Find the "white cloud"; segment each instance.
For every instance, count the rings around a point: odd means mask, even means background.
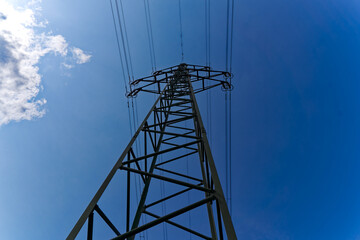
[[[64,63],[62,63],[63,66],[67,69],[71,69],[75,66],[70,64]]]
[[[41,57],[49,53],[62,56],[65,59],[63,65],[67,69],[73,68],[75,63],[80,64],[86,63],[90,60],[91,56],[84,53],[81,49],[74,47],[69,47],[68,43],[62,35],[54,35],[51,33],[38,33],[38,28],[46,26],[47,22],[38,20],[40,8],[38,0],[31,1],[27,8],[20,9],[13,6],[4,0],[0,0],[0,105],[0,125],[6,124],[11,121],[30,120],[34,118],[41,117],[46,113],[43,107],[47,100],[43,99],[36,99],[41,87],[41,77],[38,72],[39,70],[37,65]]]
[[[68,52],[68,44],[63,36],[59,35],[55,35],[57,36],[46,36],[45,38],[44,45],[46,49],[51,49],[53,52],[61,54],[61,56],[66,56]],[[90,56],[89,57],[90,59]]]
[[[81,64],[85,63],[90,61],[91,56],[84,53],[83,50],[82,50],[78,48],[74,47],[73,49],[72,47],[72,52],[75,59],[76,59],[76,63]]]

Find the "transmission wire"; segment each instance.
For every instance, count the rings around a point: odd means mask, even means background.
[[[121,21],[119,7],[117,1],[115,0],[118,20],[121,36],[126,65],[128,75],[129,85],[131,81],[130,73],[134,81],[134,74],[132,64],[131,54],[129,45],[128,36],[126,28],[125,17],[121,0],[119,0],[120,4],[121,14],[122,12],[123,28]],[[135,98],[135,106],[134,105],[134,100],[131,98],[131,107],[128,99],[127,99],[130,128],[131,135],[133,135],[135,130],[135,126],[138,126],[138,119],[137,102]],[[140,180],[140,176],[134,176],[136,188],[136,192],[137,200],[138,202],[138,191],[141,192]],[[141,143],[137,137],[134,144],[136,154],[139,156],[141,149]],[[119,54],[121,55],[119,39],[117,32],[115,21],[114,13],[112,4],[110,0],[115,28],[117,39]],[[140,239],[142,234],[142,237],[147,239],[147,231],[144,231],[139,234]],[[122,64],[123,73],[125,85],[126,84],[124,72],[123,62]],[[141,219],[144,225],[144,218]],[[129,61],[127,56],[127,52],[129,55]],[[125,33],[125,41],[124,38],[124,31]],[[128,69],[130,64],[130,70]],[[132,113],[132,117],[131,115],[130,111]],[[122,62],[122,57],[121,60]],[[126,90],[127,92],[127,87]]]
[[[229,146],[228,144],[229,140],[228,135],[229,130],[228,123],[228,93],[226,90],[225,95],[225,159],[226,165],[225,163],[226,177],[226,200],[229,204],[229,173],[229,163],[228,150]],[[230,0],[227,0],[226,17],[227,17],[226,22],[226,44],[225,49],[226,55],[225,60],[226,70],[228,73],[229,69],[228,59],[229,57],[229,20],[230,4]]]
[[[150,36],[152,49],[153,55],[154,68],[156,72],[156,58],[154,46],[153,34],[152,25],[151,17],[150,12],[149,0],[146,0],[147,4],[148,14],[149,23],[150,31]]]
[[[119,40],[116,24],[112,2],[112,0],[108,1],[110,2],[111,9],[113,22],[114,26],[114,30],[115,30],[117,44],[118,50],[119,55],[121,64],[122,71],[124,83],[125,89],[127,93],[127,84],[125,78],[124,66],[121,52]]]
[[[205,0],[205,44],[206,60],[206,64],[204,65],[208,66],[208,27],[207,22],[208,24],[207,20],[208,16],[207,18],[207,8],[208,2],[209,1]]]
[[[149,0],[144,0],[145,16],[147,32],[148,43],[149,45],[150,59],[153,73],[155,70],[156,72],[156,60],[154,47],[153,34],[151,19],[150,12]]]
[[[122,14],[124,29],[126,44],[128,52],[129,58],[130,71],[131,71],[132,78],[134,81],[134,77],[133,68],[131,54],[129,44],[127,30],[126,28],[125,17],[123,9],[122,0],[119,0],[120,4],[120,7]]]
[[[117,1],[115,0],[116,10],[117,10],[117,14],[120,30],[121,35],[122,43],[125,59],[126,67],[129,79],[129,83],[130,81],[130,75],[127,56],[125,45],[125,43],[124,39],[122,26],[121,22],[120,17],[119,9]]]
[[[212,1],[208,0],[208,16],[207,14],[208,18],[208,59],[209,57],[208,62],[210,68],[211,64],[211,34],[210,36],[211,32],[211,23],[210,19],[211,21],[210,15],[211,17],[210,12],[211,2]]]
[[[116,0],[115,0],[119,23],[121,35],[124,54],[128,73],[129,83],[130,85],[131,78],[130,74],[134,80],[134,78],[132,64],[131,58],[131,54],[128,39],[124,14],[122,2],[123,1],[119,0],[121,13],[122,13],[122,18],[123,22],[121,23],[120,13],[118,4]],[[132,97],[131,102],[132,119],[133,129],[133,134],[136,130],[137,123],[137,119],[135,115],[134,102],[133,98]],[[137,154],[138,156],[139,154],[139,148],[140,150],[138,138],[135,141],[135,150]],[[127,57],[127,52],[129,56],[129,60]],[[130,66],[130,72],[129,69],[129,64]],[[124,36],[125,34],[125,38],[124,40]]]
[[[231,136],[232,128],[232,119],[231,88],[228,94],[226,90],[225,97],[225,142],[226,176],[226,197],[227,201],[230,206],[230,215],[232,212],[232,165],[232,134]],[[232,63],[233,41],[233,34],[234,12],[234,0],[231,0],[231,5],[229,0],[227,0],[227,10],[226,33],[226,71],[231,73],[232,69]],[[232,85],[232,74],[229,79],[230,81],[230,88]],[[229,47],[229,35],[230,37],[230,50]],[[231,29],[229,34],[229,25]],[[230,11],[230,6],[231,8],[231,14]]]
[[[178,1],[179,5],[179,13],[180,29],[180,33],[181,49],[181,62],[185,61],[184,60],[183,42],[183,34],[182,25],[181,8],[181,4],[180,0]]]
[[[127,85],[125,75],[124,65],[122,57],[118,34],[114,13],[114,9],[113,7],[112,0],[108,1],[110,2],[112,16],[116,38],[118,50],[118,52],[120,59],[122,72],[123,76],[125,91],[127,94]],[[127,103],[128,115],[130,127],[130,137],[132,137],[133,133],[133,126],[131,117],[129,100],[127,97]],[[135,181],[135,185],[136,189],[135,194],[136,192],[136,198],[137,202],[139,201],[138,192],[139,191],[141,191],[140,182],[139,184],[139,179],[135,177],[134,179]],[[141,232],[139,235],[141,239]],[[121,24],[120,21],[119,24]]]
[[[209,0],[208,1],[208,39],[208,60],[209,68],[211,68],[211,14],[210,9],[211,5],[211,1]],[[212,93],[211,95],[212,90],[210,88],[209,101],[210,119],[209,126],[210,144],[212,144]],[[210,73],[208,74],[210,75]],[[210,76],[208,77],[210,78]]]
[[[229,179],[228,173],[229,169],[228,168],[228,93],[226,90],[225,95],[225,131],[225,161],[226,179],[226,200],[228,203],[228,193],[229,195],[228,186],[228,177]]]
[[[131,53],[129,45],[127,30],[126,26],[125,17],[123,9],[122,0],[119,0],[121,13],[122,13],[123,26],[126,44],[126,46],[129,57],[130,73],[132,77],[133,81],[134,79],[134,75],[132,62]],[[136,129],[135,125],[136,126],[138,126],[138,119],[137,102],[135,98],[135,107],[134,105],[134,101],[132,97],[131,101],[132,103],[132,112],[133,116],[134,132]],[[139,151],[141,151],[141,143],[139,143],[139,139],[137,138],[135,142],[136,144],[137,151],[137,155],[139,155]],[[125,48],[124,46],[124,51],[126,52]],[[129,76],[129,82],[130,80],[130,75]]]
[[[230,74],[232,70],[232,60],[233,44],[233,31],[234,15],[234,0],[232,0],[232,5],[231,22],[231,30],[230,35],[231,33],[230,37],[231,35],[230,42]],[[230,83],[231,85],[232,76],[230,79]]]
[[[150,36],[150,29],[148,21],[148,15],[147,11],[148,13],[147,7],[146,0],[144,0],[145,17],[146,23],[147,34],[149,47],[150,56],[150,60],[153,73],[155,71],[154,66],[152,51],[151,41]]]
[[[232,134],[232,113],[231,94],[232,94],[230,90],[229,95],[229,143],[229,161],[230,173],[229,171],[230,183],[229,189],[230,191],[229,195],[230,205],[230,214],[232,214]],[[230,74],[232,71],[232,62],[233,42],[233,33],[234,13],[234,0],[232,0],[232,7],[231,22],[231,26],[230,55]],[[230,86],[232,83],[232,78],[233,76],[231,74],[230,79]]]
[[[125,90],[126,93],[127,91],[127,84],[125,78],[125,74],[124,65],[122,57],[121,51],[118,34],[114,13],[113,5],[112,4],[112,0],[108,1],[110,2],[111,9],[113,22],[115,31],[117,44],[119,57],[120,59],[121,66],[123,78]],[[133,132],[132,127],[130,113],[130,109],[128,97],[127,100],[128,114],[130,126],[130,138]]]
[[[211,60],[210,55],[211,57],[210,37],[210,0],[205,0],[205,39],[206,45],[205,43],[206,53],[206,66],[211,67]],[[211,101],[212,103],[211,96],[211,89],[209,89],[206,94],[207,110],[207,116],[208,134],[210,141],[210,145],[212,145],[212,139],[211,135],[212,129],[212,112]],[[206,82],[206,86],[210,86],[207,80]],[[208,77],[210,78],[210,72]]]
[[[208,0],[205,0],[205,19],[204,23],[205,27],[205,50],[206,54],[205,66],[209,66],[208,57],[208,15]],[[207,122],[208,127],[210,122],[209,109],[209,91],[210,90],[206,91],[206,100]],[[209,85],[208,81],[205,82],[207,88]]]

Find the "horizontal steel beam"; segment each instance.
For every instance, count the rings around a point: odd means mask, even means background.
[[[172,132],[161,131],[157,131],[148,129],[143,129],[143,131],[145,131],[155,133],[169,135],[181,137],[196,139],[198,139],[198,137],[197,136],[193,136],[185,134],[180,134]]]
[[[113,240],[122,240],[132,236],[147,229],[157,225],[165,221],[175,217],[182,214],[183,213],[189,211],[202,205],[208,202],[215,200],[215,196],[214,195],[210,195],[210,196],[202,200],[192,204],[188,206],[176,211],[164,216],[157,219],[141,226],[134,229],[128,232],[118,236],[112,239]]]
[[[165,144],[173,146],[179,146],[179,144],[171,143],[166,141],[162,141],[163,144]],[[184,148],[186,149],[195,151],[193,150],[197,150],[197,148],[185,147]]]
[[[150,204],[144,206],[144,208],[148,208],[162,202],[177,196],[190,190],[192,190],[192,188],[187,188],[183,190],[176,193],[170,195],[166,197],[156,201]],[[201,183],[197,185],[201,186],[203,184]]]
[[[176,184],[195,189],[206,192],[210,193],[215,192],[211,189],[210,189],[196,185],[185,182],[175,179],[155,174],[142,171],[122,166],[120,169],[136,173],[145,175],[151,177],[166,181]]]
[[[173,124],[184,121],[190,119],[194,118],[192,117],[194,116],[185,116],[187,117],[182,117],[170,120],[164,121],[160,123],[149,125],[147,125],[145,129],[154,127],[155,126],[159,126],[159,125],[161,126],[165,124],[167,125],[172,124]]]
[[[182,158],[193,154],[198,152],[198,150],[191,152],[181,156],[177,157],[174,158],[157,164],[155,165],[158,166],[174,161]]]
[[[197,178],[192,177],[187,175],[181,174],[177,172],[171,171],[166,169],[160,168],[155,166],[155,169],[166,172],[172,174],[186,178],[197,181],[202,182],[202,180]]]
[[[167,138],[163,140],[161,141],[163,142],[168,141],[179,137],[180,136],[174,136],[172,137]],[[195,130],[191,130],[191,131],[184,133],[184,135],[187,135],[195,132]],[[167,127],[170,127],[168,124]]]
[[[177,147],[170,148],[160,151],[155,152],[144,156],[138,157],[138,158],[123,162],[122,165],[126,165],[126,164],[135,162],[143,159],[148,158],[162,154],[172,151],[188,146],[199,143],[202,140],[197,140],[192,142],[191,142],[181,145],[180,145]]]

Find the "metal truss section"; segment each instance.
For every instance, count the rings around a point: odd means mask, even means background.
[[[200,92],[215,86],[221,85],[225,88],[231,88],[227,81],[213,80],[213,77],[221,76],[230,77],[229,73],[216,71],[212,71],[207,67],[182,64],[181,65],[156,72],[152,75],[152,80],[146,78],[135,81],[134,85],[143,82],[147,83],[142,87],[136,88],[130,92],[129,96],[134,96],[140,91],[152,91],[146,89],[151,85],[156,84],[160,95],[152,107],[128,145],[91,201],[68,236],[68,240],[75,239],[87,221],[87,239],[93,239],[94,217],[95,211],[114,234],[114,239],[124,239],[133,240],[137,234],[164,223],[201,239],[226,239],[237,240],[236,235],[210,149],[208,141],[195,96],[195,92]],[[116,227],[99,207],[98,203],[115,174],[126,174],[126,207],[126,213],[123,217],[123,226]],[[208,230],[196,227],[197,223],[191,228],[181,221],[181,215],[202,208],[208,223]],[[154,181],[161,181],[170,185],[173,192],[163,196],[150,195]],[[135,189],[131,182],[131,176],[140,175],[141,195],[137,202],[130,193]],[[160,205],[180,198],[173,209],[162,215],[157,211]],[[175,166],[184,165],[186,159],[191,159],[191,171],[185,172]],[[194,91],[193,83],[204,82],[205,79],[215,81],[214,85],[206,87],[204,83]],[[142,139],[143,144],[140,153],[134,150],[136,139]],[[187,193],[195,196],[191,202],[183,202]],[[146,215],[151,219],[146,223],[139,221]],[[204,72],[208,77],[200,76],[199,72]],[[160,84],[166,84],[160,93]],[[136,210],[130,211],[134,205]],[[174,239],[171,235],[169,239]]]
[[[133,81],[130,85],[131,89],[129,93],[127,93],[127,97],[135,97],[140,91],[158,94],[160,94],[163,86],[176,79],[182,78],[184,73],[186,76],[191,82],[193,87],[193,91],[195,94],[209,89],[217,86],[221,86],[225,90],[231,90],[232,87],[228,80],[232,77],[232,73],[221,71],[216,71],[207,66],[192,65],[183,63],[177,66],[170,67],[162,70],[156,71],[150,76]],[[221,76],[224,79],[220,79]]]

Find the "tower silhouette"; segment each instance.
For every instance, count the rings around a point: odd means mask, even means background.
[[[179,65],[154,72],[151,76],[133,81],[127,97],[135,97],[140,91],[160,95],[155,102],[105,180],[67,237],[68,240],[76,238],[86,221],[88,225],[87,232],[87,239],[93,239],[94,217],[95,211],[114,233],[114,239],[135,239],[136,235],[156,227],[163,223],[175,229],[191,235],[196,239],[237,239],[211,151],[196,99],[195,94],[202,92],[214,87],[220,86],[225,90],[230,90],[231,86],[227,80],[232,76],[227,72],[210,70],[210,67],[186,64]],[[99,201],[115,174],[126,174],[126,192],[124,208],[126,213],[122,216],[124,225],[116,227],[99,206]],[[135,190],[131,180],[131,175],[140,176],[141,194],[137,201],[133,199],[131,192]],[[170,186],[170,193],[166,196],[162,196],[152,187],[156,182]],[[191,219],[191,227],[187,226],[185,214],[193,211],[197,216]],[[179,236],[179,231],[170,231],[168,239],[185,239]],[[169,202],[167,212],[159,213],[160,206]],[[134,151],[138,139],[142,139],[142,144],[140,151]],[[152,219],[146,222],[140,221],[145,215]],[[160,237],[150,235],[150,239],[160,239]],[[131,208],[134,204],[136,211],[131,212]]]

